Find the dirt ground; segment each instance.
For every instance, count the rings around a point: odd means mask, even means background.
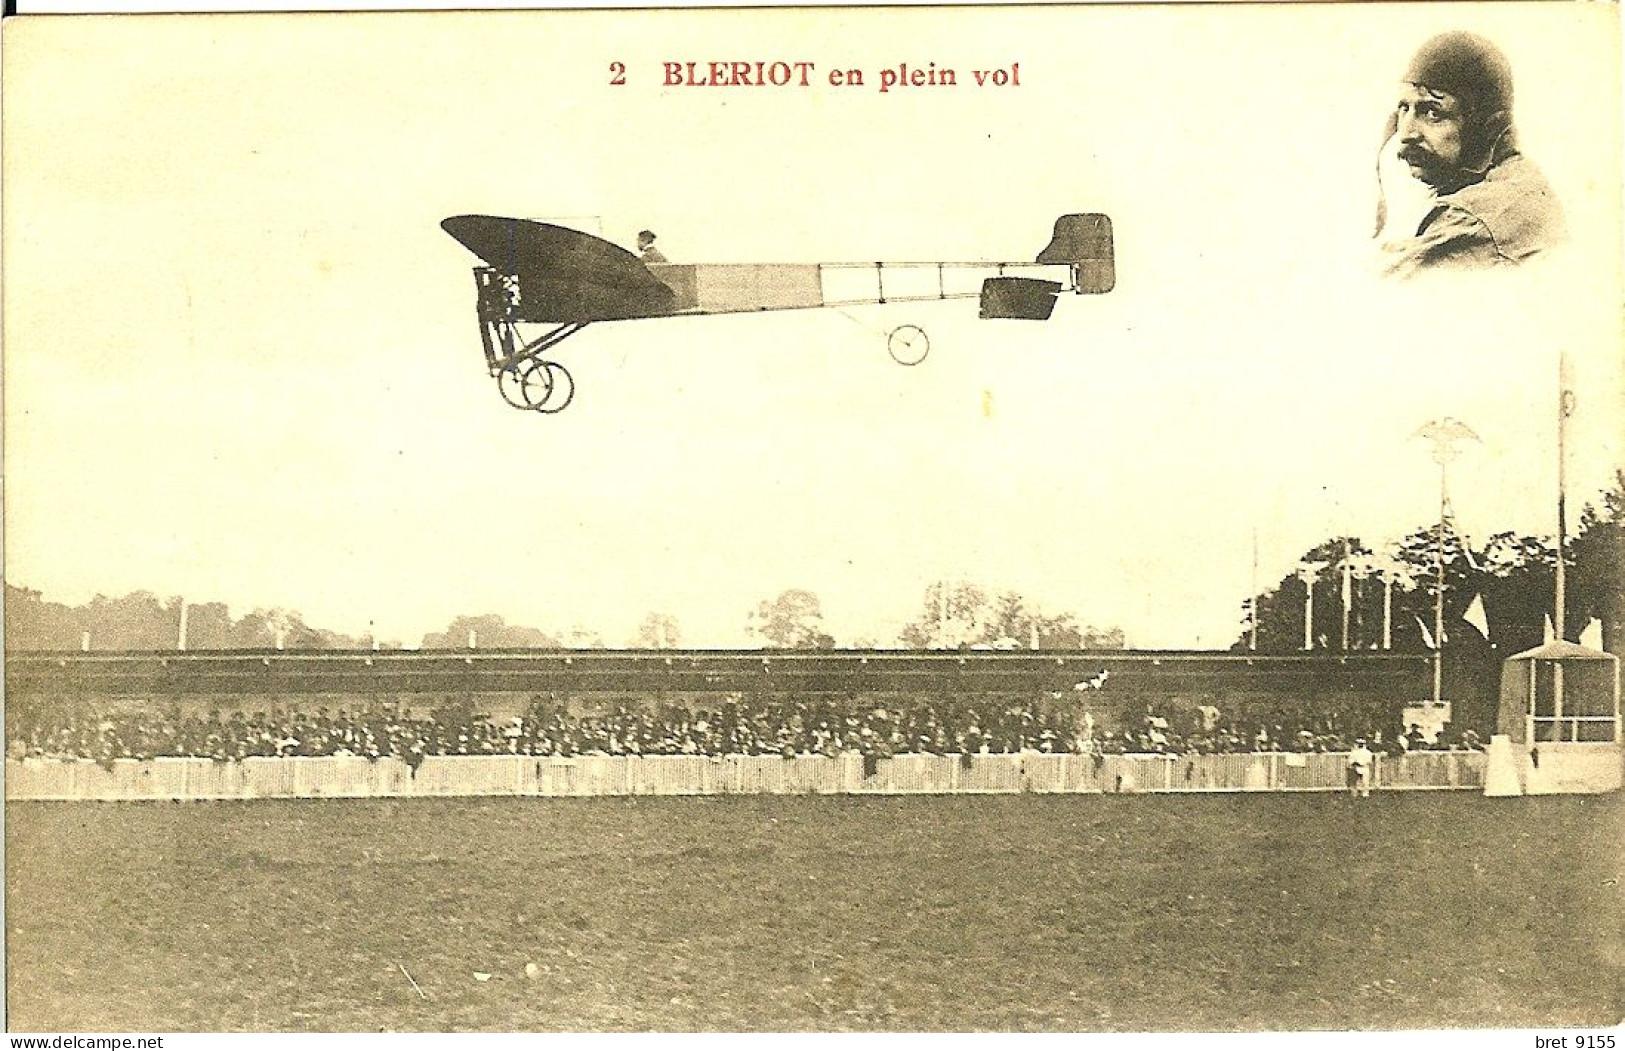
[[[742,1030],[1177,1031],[1603,1026],[1625,1019],[1625,796],[1494,800],[1468,793],[1394,793],[1355,803],[1338,794],[1176,797],[1020,796],[873,798],[801,797],[581,800],[272,801],[217,803],[11,803],[6,808],[8,1023],[12,1031]]]

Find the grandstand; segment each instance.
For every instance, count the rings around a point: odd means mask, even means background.
[[[1111,686],[1089,698],[1100,707],[1131,698],[1172,701],[1200,696],[1209,700],[1252,694],[1321,705],[1352,698],[1408,704],[1427,695],[1427,657],[1389,653],[1285,656],[1179,651],[627,650],[269,651],[18,652],[7,655],[6,694],[16,703],[145,698],[198,704],[244,698],[367,697],[458,694],[492,697],[536,693],[721,693],[742,691],[820,693],[923,693],[1067,692],[1105,671]]]
[[[1205,652],[1046,651],[746,650],[274,651],[19,652],[6,667],[6,692],[13,715],[69,719],[76,713],[128,717],[162,711],[178,719],[233,713],[397,710],[423,716],[454,706],[501,723],[524,716],[539,699],[583,718],[615,706],[702,711],[730,699],[774,707],[792,701],[845,709],[883,706],[901,712],[976,699],[1018,705],[1061,724],[1087,719],[1102,731],[1137,729],[1148,714],[1188,727],[1201,711],[1254,732],[1259,722],[1403,733],[1401,711],[1427,692],[1426,658],[1406,655],[1270,656]]]
[[[231,798],[269,795],[570,794],[701,794],[737,791],[1088,791],[1148,788],[1225,790],[1341,787],[1340,753],[1362,735],[1385,738],[1397,751],[1386,783],[1411,787],[1466,787],[1480,784],[1478,763],[1438,765],[1432,780],[1401,764],[1401,708],[1425,687],[1427,665],[1417,658],[1363,655],[1337,659],[1192,653],[801,651],[468,651],[453,653],[87,653],[30,655],[9,667],[8,756],[29,762],[12,770],[13,798]],[[1241,753],[1321,753],[1311,777],[1302,762],[1228,762],[1216,757]],[[733,776],[676,761],[683,758],[729,759]],[[1021,756],[1096,757],[1096,761],[1044,766]],[[1167,761],[1178,754],[1193,757],[1175,778]],[[246,762],[241,772],[186,760]],[[59,769],[48,760],[82,761],[80,770]],[[511,766],[502,757],[535,759],[531,766]]]

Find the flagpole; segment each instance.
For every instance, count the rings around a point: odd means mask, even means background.
[[[1569,359],[1565,348],[1559,348],[1559,388],[1557,434],[1557,558],[1554,583],[1554,626],[1556,637],[1560,641],[1566,639],[1565,621],[1566,607],[1565,583],[1566,543],[1566,448],[1568,420],[1573,410],[1574,399]],[[1553,662],[1553,703],[1554,727],[1561,738],[1564,691],[1563,663],[1559,660]]]
[[[1249,648],[1252,652],[1257,650],[1259,613],[1258,606],[1258,531],[1255,523],[1252,533],[1252,547],[1251,592],[1249,616],[1250,623],[1249,638]]]
[[[1557,559],[1555,574],[1554,601],[1554,628],[1558,639],[1566,639],[1565,621],[1566,607],[1565,585],[1566,521],[1566,462],[1567,422],[1574,409],[1574,397],[1567,350],[1559,350],[1559,391],[1557,437]]]
[[[1478,436],[1464,424],[1450,416],[1424,424],[1413,437],[1426,437],[1434,443],[1433,457],[1440,467],[1439,521],[1436,548],[1436,586],[1434,619],[1433,704],[1438,706],[1442,701],[1442,677],[1443,613],[1445,582],[1444,559],[1444,535],[1449,513],[1447,474],[1448,464],[1460,453],[1454,443],[1467,439],[1478,440]]]
[[[1434,654],[1432,674],[1432,702],[1434,706],[1440,705],[1442,700],[1443,605],[1445,584],[1444,563],[1444,536],[1448,506],[1447,467],[1449,456],[1443,453],[1449,447],[1441,442],[1438,459],[1440,470],[1440,504],[1436,551],[1436,588],[1434,618]]]

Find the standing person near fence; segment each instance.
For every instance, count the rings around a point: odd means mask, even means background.
[[[1363,737],[1356,742],[1348,757],[1347,776],[1350,796],[1354,798],[1368,798],[1371,790],[1371,778],[1375,757]]]

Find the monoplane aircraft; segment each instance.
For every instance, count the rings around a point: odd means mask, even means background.
[[[544,356],[561,342],[596,322],[978,298],[981,318],[1048,320],[1060,293],[1096,294],[1110,291],[1115,283],[1113,230],[1106,214],[1066,214],[1055,221],[1052,239],[1034,262],[908,262],[769,264],[645,263],[630,251],[587,233],[544,222],[482,215],[455,216],[442,221],[442,228],[484,263],[474,269],[477,290],[476,309],[487,366],[504,400],[517,408],[554,414],[573,400],[575,383],[565,366]],[[918,326],[902,325],[888,333],[888,352],[902,365],[918,364],[929,350],[929,340]],[[530,339],[520,326],[548,326]]]

